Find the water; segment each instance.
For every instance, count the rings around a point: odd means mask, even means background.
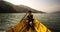
[[[52,32],[60,32],[60,15],[58,14],[45,14],[35,13],[33,14],[36,19],[37,19],[50,29]],[[20,22],[20,20],[24,17],[25,13],[0,13],[0,32],[3,32],[7,29],[13,26],[19,22]]]

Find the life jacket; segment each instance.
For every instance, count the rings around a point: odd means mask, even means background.
[[[33,21],[33,15],[29,15],[27,16],[28,20],[29,21]]]

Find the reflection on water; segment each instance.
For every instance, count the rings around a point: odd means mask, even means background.
[[[34,13],[34,17],[36,18],[46,26],[50,29],[53,31],[51,32],[58,32],[60,29],[60,24],[59,26],[60,22],[59,23],[60,19],[60,15],[58,14],[46,14]],[[0,16],[0,32],[4,31],[10,27],[14,26],[16,24],[24,17],[25,13],[1,13]]]

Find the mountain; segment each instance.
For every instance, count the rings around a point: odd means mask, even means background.
[[[10,2],[0,1],[0,13],[10,13],[17,12],[12,6],[8,4]]]
[[[14,5],[8,2],[4,1],[0,1],[0,13],[25,13],[30,10],[34,13],[44,13],[46,12],[38,11],[27,6],[21,5]]]
[[[60,13],[60,11],[55,11],[57,12],[52,12],[55,13]]]
[[[27,6],[21,5],[16,6],[15,8],[18,12],[22,13],[26,12],[30,10],[34,13],[44,13],[46,12],[38,11]]]

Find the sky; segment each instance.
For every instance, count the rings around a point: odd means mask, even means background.
[[[49,13],[57,11],[60,11],[60,0],[5,0],[3,1],[7,1],[15,5],[25,5],[30,7],[39,11],[41,11]]]

